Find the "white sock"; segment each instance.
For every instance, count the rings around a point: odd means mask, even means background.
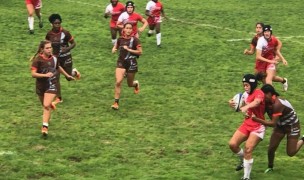
[[[244,178],[248,178],[249,180],[250,176],[250,175],[253,163],[253,159],[249,159],[249,160],[244,159]]]
[[[43,122],[43,126],[44,126],[48,127],[48,123]]]
[[[148,32],[149,34],[153,34],[155,32],[153,30],[149,30]]]
[[[30,17],[28,17],[28,19],[29,29],[32,30],[34,29],[34,17],[32,16]]]
[[[160,45],[161,43],[161,33],[157,33],[159,34],[156,34],[157,45]]]
[[[117,39],[112,39],[112,44],[115,45],[117,41]]]
[[[241,150],[236,154],[240,159],[242,162],[244,155],[244,153],[242,147]]]

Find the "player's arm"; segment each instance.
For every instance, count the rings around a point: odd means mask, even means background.
[[[146,16],[154,18],[152,17],[154,17],[150,12],[149,10],[146,10],[145,13]]]
[[[260,123],[266,126],[274,127],[279,119],[279,115],[273,115],[270,121],[266,121],[255,116],[252,117],[252,120]]]
[[[250,102],[251,103],[244,105],[246,106],[241,107],[240,110],[241,112],[245,113],[249,110],[248,109],[256,107],[262,102],[262,99],[258,98],[255,98],[254,101]]]
[[[256,59],[262,61],[274,64],[278,64],[278,62],[274,60],[270,60],[266,58],[262,57],[262,50],[258,49],[256,49]]]
[[[251,43],[249,51],[248,49],[246,49],[244,50],[244,54],[247,55],[251,55],[255,53],[255,45],[254,47]]]
[[[125,45],[126,46],[123,46],[124,49],[133,54],[138,55],[138,56],[142,54],[142,48],[140,44],[136,46],[136,50],[132,49]]]
[[[62,47],[62,53],[68,52],[69,51],[74,48],[75,48],[76,44],[75,40],[72,38],[69,42],[69,46],[67,47]]]
[[[278,45],[276,47],[276,52],[275,50],[276,58],[277,60],[281,60],[285,66],[286,65],[288,64],[286,60],[281,53],[282,43],[279,39],[277,39],[278,43]]]
[[[165,12],[163,7],[162,6],[161,13],[163,18],[166,18]]]
[[[148,25],[148,23],[146,19],[145,18],[141,18],[141,20],[139,20],[143,23],[142,28],[141,26],[138,30],[139,32],[143,32]]]
[[[45,73],[47,74],[39,73],[37,72],[37,68],[33,66],[31,68],[31,74],[33,78],[40,78],[51,77],[55,75],[51,72]]]
[[[107,7],[104,14],[104,18],[107,18],[111,16],[111,13],[109,9],[107,8],[109,7]]]
[[[67,73],[61,66],[58,66],[58,69],[60,73],[64,75],[67,79],[74,80],[75,80],[75,78]]]

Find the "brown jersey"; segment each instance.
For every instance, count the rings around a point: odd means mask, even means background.
[[[51,57],[47,58],[48,59],[44,58],[41,54],[34,59],[32,63],[31,68],[32,72],[34,70],[38,73],[45,74],[49,72],[51,72],[55,75],[52,77],[50,77],[36,78],[36,92],[38,95],[42,95],[45,93],[52,93],[56,94],[57,92],[57,84],[58,78],[57,74],[59,73],[58,69],[58,65],[57,58],[53,56],[49,56]]]
[[[133,54],[123,48],[123,46],[127,46],[131,49],[135,50],[139,48],[137,47],[141,47],[141,45],[139,39],[135,37],[127,38],[126,38],[122,36],[117,41],[116,47],[117,47],[119,54],[119,56],[117,62],[117,67],[119,68],[123,68],[127,70],[127,72],[136,72],[138,71],[137,60],[136,60],[139,56],[135,54]]]
[[[70,51],[66,52],[63,55],[61,52],[61,48],[63,47],[67,47],[69,46],[69,42],[73,40],[73,36],[70,33],[70,32],[62,28],[61,27],[59,32],[49,31],[46,36],[46,40],[48,40],[52,42],[53,54],[54,55],[59,58],[69,56],[71,55]]]

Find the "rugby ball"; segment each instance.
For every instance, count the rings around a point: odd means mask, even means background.
[[[244,95],[243,97],[243,93],[237,93],[233,98],[233,102],[235,103],[234,110],[235,108],[235,112],[239,112],[240,110],[240,106],[241,108],[244,103],[245,97]]]

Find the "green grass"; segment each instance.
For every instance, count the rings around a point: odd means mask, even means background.
[[[242,91],[241,80],[243,74],[253,72],[254,56],[243,56],[242,51],[248,47],[254,31],[255,22],[262,21],[273,26],[273,31],[283,42],[282,52],[289,63],[288,67],[279,66],[279,75],[289,78],[290,88],[287,93],[282,92],[280,84],[275,84],[281,94],[291,101],[301,120],[304,115],[302,104],[304,82],[302,73],[303,69],[303,39],[304,21],[300,21],[302,17],[303,2],[299,0],[292,0],[288,2],[271,0],[266,2],[231,0],[208,1],[204,0],[163,0],[166,13],[169,19],[162,24],[162,49],[157,49],[154,37],[147,38],[145,32],[141,37],[144,53],[139,59],[139,73],[135,76],[141,83],[141,92],[136,96],[124,81],[119,111],[113,111],[110,107],[113,102],[114,88],[114,73],[117,55],[111,54],[111,42],[108,27],[108,19],[103,19],[103,13],[108,1],[86,0],[87,1],[61,0],[44,1],[42,10],[45,27],[39,30],[36,18],[35,35],[27,35],[27,16],[24,2],[16,0],[1,1],[0,9],[2,34],[0,40],[1,59],[0,88],[0,179],[240,179],[243,172],[235,172],[234,167],[237,161],[228,146],[229,139],[242,121],[242,114],[234,113],[228,106],[227,101],[235,94]],[[34,90],[34,80],[30,75],[28,59],[36,52],[39,41],[44,39],[46,32],[51,28],[46,18],[52,13],[60,13],[63,19],[62,26],[71,32],[78,44],[72,52],[75,67],[82,72],[82,80],[75,82],[68,82],[61,78],[63,101],[52,114],[49,138],[43,139],[40,135],[42,109]],[[254,164],[252,172],[252,179],[302,179],[303,160],[304,156],[302,149],[295,157],[289,158],[285,153],[286,140],[283,141],[277,152],[275,162],[275,172],[266,176],[263,172],[267,165],[267,146],[272,128],[268,128],[265,138],[254,151]],[[135,1],[137,11],[143,14],[146,1]],[[245,39],[238,41],[227,41],[233,39]]]

